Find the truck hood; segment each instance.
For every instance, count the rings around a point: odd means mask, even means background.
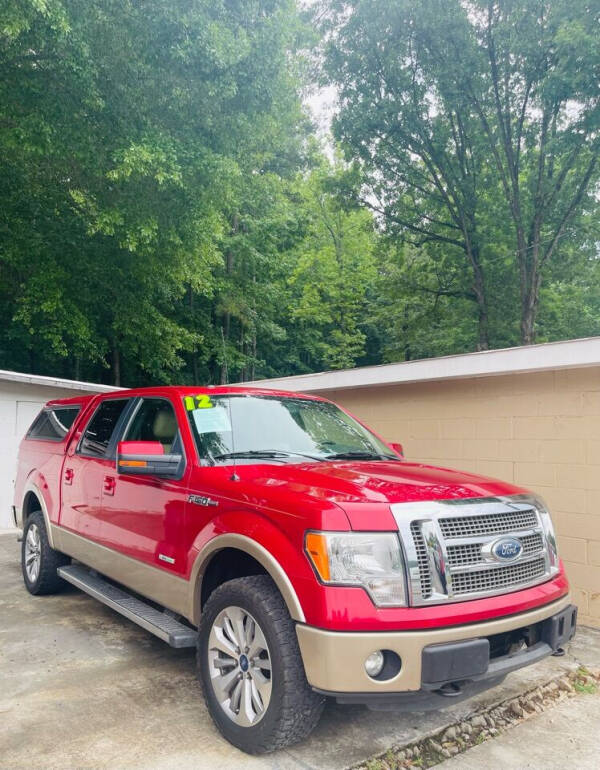
[[[390,461],[333,461],[328,462],[275,465],[259,465],[238,467],[241,476],[256,492],[268,495],[268,489],[273,493],[284,491],[288,495],[333,503],[345,511],[353,528],[357,523],[362,530],[365,513],[381,509],[381,504],[388,506],[393,503],[496,496],[520,493],[524,490],[503,482],[469,473],[415,463]]]

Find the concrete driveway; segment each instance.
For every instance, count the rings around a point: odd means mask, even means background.
[[[565,701],[533,719],[518,725],[495,738],[487,741],[438,765],[439,770],[480,770],[484,768],[513,768],[517,770],[564,770],[569,767],[578,770],[597,770],[599,765],[597,728],[600,723],[600,696],[581,695],[577,698]]]
[[[0,768],[170,768],[199,770],[221,768],[288,770],[342,768],[456,722],[497,700],[510,697],[564,669],[576,667],[576,656],[548,659],[537,666],[509,676],[501,687],[439,713],[420,714],[376,713],[361,707],[327,705],[321,724],[309,740],[286,751],[259,758],[246,756],[223,741],[209,719],[195,675],[193,651],[175,650],[86,595],[68,586],[60,596],[32,597],[25,591],[20,573],[19,546],[13,533],[0,536]],[[579,643],[585,646],[587,638],[582,634]]]

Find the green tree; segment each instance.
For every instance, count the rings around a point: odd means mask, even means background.
[[[339,162],[332,169],[324,162],[300,186],[301,204],[307,215],[306,234],[295,250],[296,261],[288,281],[292,292],[289,313],[295,328],[296,343],[307,368],[350,368],[365,355],[367,310],[369,291],[373,288],[376,272],[374,253],[376,237],[373,217],[369,212],[356,206],[352,189],[356,187],[356,169],[345,169]]]
[[[208,344],[208,329],[189,324],[178,311],[187,292],[201,298],[214,297],[236,200],[246,178],[270,172],[275,165],[297,168],[303,121],[292,54],[301,32],[292,0],[247,3],[243,0],[183,2],[100,0],[31,1],[17,8],[4,2],[0,24],[0,99],[4,108],[0,131],[0,151],[5,164],[0,185],[1,210],[0,253],[2,303],[10,322],[0,334],[0,349],[7,365],[22,365],[37,371],[63,360],[68,371],[98,378],[109,365],[113,381],[168,380],[185,363],[185,356]]]
[[[488,346],[490,298],[517,279],[520,314],[520,341],[533,342],[541,281],[547,266],[560,259],[560,245],[582,208],[590,203],[600,147],[599,79],[600,39],[597,34],[600,9],[582,0],[474,1],[438,0],[416,3],[406,0],[331,0],[318,8],[324,37],[325,78],[339,88],[340,110],[334,129],[350,156],[359,159],[365,171],[367,204],[378,208],[388,229],[421,246],[436,242],[463,255],[468,272],[467,283],[451,291],[476,301],[478,309],[478,348]],[[498,260],[504,262],[504,275],[498,275]],[[494,282],[490,280],[488,264],[493,264]]]

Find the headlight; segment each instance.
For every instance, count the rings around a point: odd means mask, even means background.
[[[318,575],[323,583],[335,585],[350,585],[363,587],[377,606],[406,606],[406,596],[404,566],[398,535],[394,533],[319,533],[311,532],[306,534],[306,551]]]
[[[550,513],[546,504],[541,497],[536,495],[531,499],[539,513],[546,540],[548,547],[548,554],[552,571],[559,571],[559,561],[557,544],[553,524]]]

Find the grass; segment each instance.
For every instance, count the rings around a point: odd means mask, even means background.
[[[598,686],[596,681],[589,670],[582,666],[580,666],[575,675],[573,686],[577,693],[590,694],[597,694],[598,690]]]

